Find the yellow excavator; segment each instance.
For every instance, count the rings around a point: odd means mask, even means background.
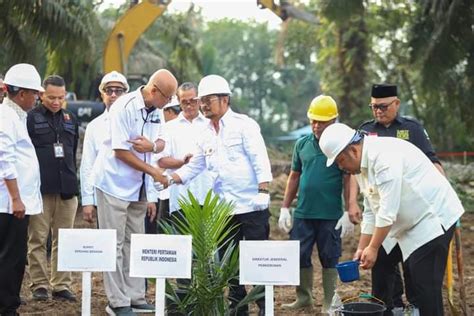
[[[103,57],[103,72],[106,73],[115,70],[127,75],[127,62],[130,54],[137,41],[144,32],[152,25],[154,21],[164,13],[171,0],[144,0],[140,2],[131,0],[130,7],[122,17],[117,21],[106,42]],[[290,17],[306,21],[310,23],[316,23],[316,19],[314,15],[300,10],[292,5],[287,1],[280,0],[278,4],[273,0],[257,0],[257,5],[261,8],[270,10],[284,21]]]
[[[128,59],[136,43],[140,37],[153,23],[158,18],[164,13],[171,0],[143,0],[140,2],[137,0],[130,0],[130,7],[120,19],[119,19],[110,33],[106,42],[103,55],[103,74],[108,73],[114,70],[122,73],[127,76],[130,86],[134,88],[145,83],[146,78],[139,76],[131,76],[127,70]],[[291,17],[311,23],[316,23],[316,17],[293,6],[286,0],[281,0],[277,2],[273,0],[256,0],[258,6],[263,9],[269,9],[284,21]],[[82,100],[69,100],[65,106],[74,113],[83,126],[102,113],[104,108],[102,102]]]

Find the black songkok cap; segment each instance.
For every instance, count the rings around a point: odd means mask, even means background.
[[[371,97],[376,98],[383,98],[388,97],[397,96],[397,86],[392,84],[374,84],[372,87]]]

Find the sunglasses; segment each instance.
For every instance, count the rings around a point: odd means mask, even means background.
[[[193,106],[197,105],[200,101],[199,99],[192,99],[188,100],[181,100],[180,104],[184,106]]]
[[[388,103],[381,103],[377,104],[373,103],[369,104],[369,107],[374,111],[378,110],[385,111],[386,111],[391,104],[397,100],[395,99]]]
[[[106,88],[105,87],[104,92],[107,96],[111,96],[115,93],[116,96],[118,96],[122,95],[125,91],[125,89],[121,88]]]
[[[219,99],[219,96],[216,96],[214,95],[212,96],[203,97],[199,100],[201,101],[201,105],[205,105],[210,106],[215,99]]]

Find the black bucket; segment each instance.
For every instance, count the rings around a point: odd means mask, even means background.
[[[369,302],[354,302],[350,303],[344,303],[342,307],[341,307],[339,311],[340,315],[344,315],[344,316],[348,315],[367,316],[383,316],[383,314],[386,309],[386,307],[380,304]]]

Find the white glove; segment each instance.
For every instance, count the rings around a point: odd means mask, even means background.
[[[165,189],[164,185],[160,182],[154,182],[153,184],[156,190],[157,191],[159,192]]]
[[[254,211],[258,211],[267,209],[269,207],[270,199],[270,195],[267,193],[258,193],[253,200],[253,207]]]
[[[354,224],[350,221],[349,217],[348,212],[343,212],[343,216],[339,219],[335,227],[336,231],[337,230],[342,227],[340,236],[343,238],[350,235],[353,235],[354,231]]]
[[[280,209],[280,214],[278,222],[279,228],[287,233],[291,230],[292,226],[292,218],[290,212],[291,211],[287,208],[284,207]]]

